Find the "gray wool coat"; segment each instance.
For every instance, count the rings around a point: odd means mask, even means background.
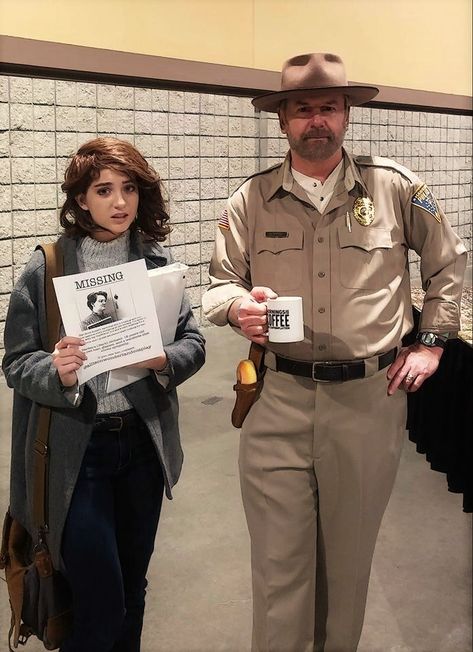
[[[48,520],[49,532],[47,539],[56,568],[62,568],[60,551],[63,528],[83,457],[90,438],[96,412],[96,400],[92,391],[86,385],[80,404],[74,408],[64,394],[56,371],[52,364],[51,354],[47,352],[47,333],[44,297],[44,258],[41,251],[36,251],[26,266],[12,293],[5,326],[5,354],[2,366],[9,387],[14,388],[10,493],[10,508],[12,515],[35,536],[32,520],[32,453],[39,403],[51,407]],[[178,403],[176,387],[192,375],[203,365],[205,358],[205,340],[199,331],[188,302],[184,299],[179,318],[175,341],[165,347],[170,369],[170,381],[165,390],[152,374],[124,388],[124,393],[148,427],[163,470],[167,496],[171,499],[171,488],[178,480],[183,460],[178,423]],[[144,243],[137,232],[131,232],[129,261],[144,258],[148,269],[164,266],[171,261],[169,252],[156,243]],[[77,252],[78,240],[61,235],[59,242],[64,254],[64,275],[78,273]]]

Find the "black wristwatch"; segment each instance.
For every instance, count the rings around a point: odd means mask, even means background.
[[[445,348],[446,343],[448,338],[448,334],[438,334],[430,332],[419,332],[417,335],[416,340],[425,346],[430,348],[434,347],[438,347]]]

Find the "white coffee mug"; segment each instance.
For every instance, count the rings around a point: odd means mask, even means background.
[[[279,343],[297,342],[304,340],[304,326],[302,297],[295,296],[291,297],[282,296],[275,299],[267,299],[267,312],[268,334],[270,342]]]

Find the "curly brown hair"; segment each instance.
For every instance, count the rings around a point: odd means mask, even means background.
[[[171,230],[163,196],[162,185],[159,176],[135,147],[128,142],[110,137],[104,137],[91,140],[82,145],[72,158],[65,172],[65,179],[61,187],[67,198],[60,211],[60,223],[66,235],[73,237],[90,235],[98,228],[92,219],[89,211],[82,209],[77,202],[76,197],[87,192],[89,185],[99,177],[102,170],[109,169],[128,176],[138,186],[139,198],[137,217],[130,228],[138,228],[150,239],[160,242],[164,241]]]

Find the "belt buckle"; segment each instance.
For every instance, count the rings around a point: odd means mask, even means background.
[[[319,366],[330,366],[326,363],[322,362],[313,362],[312,365],[312,380],[315,382],[325,383],[329,383],[333,381],[322,379],[318,379],[316,376],[316,367]]]
[[[34,452],[42,456],[42,457],[46,457],[48,454],[48,445],[43,442],[39,440],[35,440],[34,445]]]

